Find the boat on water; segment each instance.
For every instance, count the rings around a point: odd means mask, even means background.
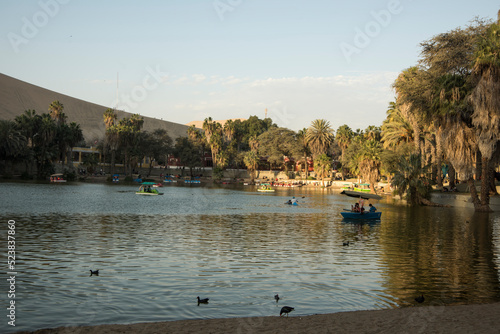
[[[341,212],[342,217],[346,219],[367,220],[369,220],[380,219],[381,217],[382,212],[368,212],[366,211],[362,213],[358,212],[348,211],[343,211],[345,212]]]
[[[349,190],[344,190],[339,194],[343,194],[351,197],[367,199],[374,199],[379,200],[383,198],[382,196],[375,194],[368,193],[359,191]]]
[[[369,183],[362,183],[360,184],[354,184],[354,191],[370,193],[371,192],[370,185]]]
[[[154,182],[143,182],[136,193],[138,195],[155,196],[159,195],[163,195],[163,193],[161,193],[155,188],[152,187],[157,184]]]
[[[261,186],[263,187],[259,187],[257,190],[257,191],[262,192],[275,192],[275,189],[272,188],[268,186]]]
[[[65,181],[63,174],[59,173],[55,174],[52,174],[50,177],[50,182],[53,183],[64,183],[68,181],[66,179]]]

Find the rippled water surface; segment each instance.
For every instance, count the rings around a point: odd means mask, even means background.
[[[2,246],[3,278],[6,272],[7,220],[14,219],[16,223],[16,331],[60,326],[114,323],[129,323],[188,319],[278,315],[282,305],[295,306],[294,315],[413,306],[416,295],[425,294],[427,305],[438,305],[500,301],[499,265],[500,243],[500,218],[498,213],[478,214],[464,208],[410,208],[394,204],[390,198],[374,203],[383,213],[380,222],[344,222],[339,213],[355,201],[332,191],[307,191],[301,188],[282,190],[269,194],[257,193],[254,188],[202,188],[195,186],[163,187],[164,196],[135,196],[136,186],[89,184],[27,184],[3,183],[0,207]],[[292,195],[300,198],[299,207],[283,205]],[[196,296],[211,298],[208,304],[197,305]],[[6,280],[1,279],[0,290],[8,291]],[[100,269],[100,276],[89,276],[91,270]],[[0,328],[12,331],[3,319]],[[272,296],[278,293],[281,298],[277,304]],[[7,305],[6,293],[2,293],[3,304]]]

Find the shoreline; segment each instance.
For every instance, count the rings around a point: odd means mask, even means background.
[[[260,333],[331,333],[337,330],[344,333],[482,333],[498,333],[498,314],[500,314],[500,303],[485,304],[454,305],[446,306],[418,306],[393,309],[354,311],[303,316],[296,316],[282,317],[276,316],[187,320],[129,324],[114,324],[91,326],[82,326],[49,328],[30,331],[15,332],[19,334],[33,333],[38,334],[46,334],[51,333],[62,334],[79,333],[77,334],[103,333],[107,334],[118,333],[128,334],[137,333],[145,334],[152,333]]]

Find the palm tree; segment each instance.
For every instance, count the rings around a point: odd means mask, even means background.
[[[297,140],[300,146],[300,151],[302,151],[303,155],[304,163],[304,167],[305,179],[307,179],[308,175],[308,164],[307,157],[310,153],[307,140],[307,128],[302,128],[304,129],[299,130],[297,134]]]
[[[366,140],[371,140],[380,141],[381,139],[381,131],[380,127],[369,125],[366,130],[365,128],[364,135]]]
[[[207,141],[207,143],[210,147],[212,156],[213,166],[215,169],[217,166],[218,156],[219,152],[223,149],[223,138],[222,127],[220,123],[213,121],[211,117],[205,119],[202,127],[205,133],[205,137]]]
[[[106,144],[109,148],[111,152],[110,168],[109,172],[113,177],[114,173],[116,151],[118,148],[119,141],[117,129],[115,125],[117,119],[117,115],[114,109],[108,108],[103,115],[105,126],[105,132]],[[107,159],[104,157],[104,162]]]
[[[370,184],[370,188],[375,194],[376,192],[374,185],[380,178],[381,157],[382,149],[380,141],[368,140],[363,143],[360,157],[359,168],[360,172],[363,176],[363,178],[367,179]]]
[[[79,124],[75,122],[71,122],[69,125],[67,138],[66,138],[68,146],[67,159],[67,165],[72,167],[73,165],[72,157],[73,155],[73,147],[77,145],[80,142],[84,140],[83,134]]]
[[[64,105],[57,100],[51,103],[49,107],[50,116],[56,121],[58,125],[64,124],[67,117],[66,116],[63,111],[64,109]]]
[[[322,183],[322,187],[324,187],[324,179],[329,173],[332,169],[332,161],[330,157],[329,157],[324,153],[320,155],[314,160],[314,169],[317,176],[321,177]]]
[[[430,189],[429,180],[425,177],[425,173],[428,167],[426,165],[422,170],[421,163],[421,155],[414,153],[407,157],[401,157],[397,169],[393,178],[391,184],[395,189],[395,193],[401,196],[406,196],[407,202],[413,205],[423,204],[426,197],[429,197]]]
[[[402,116],[401,112],[397,106],[395,102],[390,102],[389,108],[387,111],[387,116],[383,123],[381,128],[382,132],[381,140],[383,143],[383,147],[387,149],[393,149],[403,143],[413,142],[413,130],[409,122]]]
[[[115,123],[117,119],[117,115],[114,109],[110,108],[109,108],[104,112],[103,116],[106,130],[110,128],[111,126],[115,125]]]
[[[323,119],[315,119],[311,124],[307,131],[306,140],[313,154],[313,158],[327,152],[327,151],[333,143],[334,139],[334,134],[329,122]]]
[[[475,54],[475,60],[473,70],[473,74],[478,80],[477,84],[472,92],[470,99],[474,108],[472,116],[472,122],[475,127],[478,134],[477,138],[482,159],[482,169],[481,202],[482,210],[486,211],[490,211],[489,204],[489,162],[493,155],[500,139],[500,83],[499,79],[500,75],[500,20],[490,25],[486,32],[486,35],[480,37]]]
[[[25,149],[27,144],[27,140],[20,130],[17,129],[17,125],[14,121],[6,120],[0,120],[0,160],[4,159],[7,161],[13,161],[17,157],[21,156]]]
[[[260,160],[258,155],[256,151],[251,150],[246,153],[243,160],[245,165],[247,168],[251,177],[251,183],[253,183],[255,178],[255,171],[257,170],[259,161]]]
[[[350,127],[346,125],[341,125],[337,130],[336,136],[335,138],[337,143],[341,150],[342,174],[342,179],[345,180],[345,171],[347,169],[343,166],[347,166],[347,162],[345,160],[345,153],[353,138],[354,134]]]

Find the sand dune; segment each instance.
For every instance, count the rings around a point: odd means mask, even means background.
[[[8,119],[12,120],[18,115],[29,109],[36,110],[37,114],[48,113],[48,107],[53,101],[58,100],[64,105],[64,111],[68,118],[68,122],[75,122],[81,125],[84,137],[88,141],[92,141],[103,138],[105,130],[103,119],[103,113],[108,107],[95,104],[49,90],[11,77],[0,73],[0,119]],[[148,117],[144,117],[144,130],[151,131],[158,128],[166,129],[171,137],[175,138],[186,135],[188,126],[176,123],[170,122]],[[131,114],[123,111],[117,111],[118,119],[131,116]]]

